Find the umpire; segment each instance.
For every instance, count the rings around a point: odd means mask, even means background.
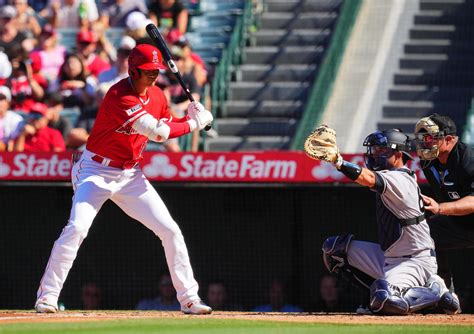
[[[448,261],[447,250],[456,249],[474,248],[474,148],[460,141],[456,133],[456,125],[450,117],[433,114],[419,120],[415,126],[416,146],[422,169],[433,191],[435,199],[423,195],[425,208],[435,214],[428,219],[432,237],[435,241],[438,264],[438,273],[445,281],[448,288],[452,283],[452,276]]]

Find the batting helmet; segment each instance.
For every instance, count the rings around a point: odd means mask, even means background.
[[[387,164],[387,159],[392,156],[395,151],[403,152],[403,162],[413,159],[412,158],[409,152],[410,148],[410,141],[409,136],[405,134],[399,129],[389,129],[391,130],[377,131],[367,136],[362,145],[367,147],[367,152],[365,155],[365,162],[367,167],[371,170],[376,171],[391,168]],[[378,147],[377,151],[373,148]]]
[[[159,50],[155,47],[151,45],[147,44],[141,44],[133,48],[129,56],[128,60],[129,70],[129,74],[132,79],[138,79],[139,75],[140,75],[139,70],[162,70],[166,69],[162,62],[163,58]]]

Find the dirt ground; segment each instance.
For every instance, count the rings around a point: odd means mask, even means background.
[[[256,320],[296,322],[307,323],[333,323],[356,324],[409,324],[432,325],[442,324],[445,325],[455,325],[474,326],[474,315],[470,314],[448,315],[425,315],[393,316],[389,317],[368,315],[359,315],[351,313],[338,314],[316,313],[266,313],[244,312],[215,312],[211,315],[199,316],[200,317],[223,319]],[[180,312],[134,311],[67,311],[56,314],[38,314],[33,311],[20,311],[0,310],[0,325],[8,323],[59,322],[69,322],[92,321],[123,319],[182,318],[195,317],[191,315],[185,315]]]

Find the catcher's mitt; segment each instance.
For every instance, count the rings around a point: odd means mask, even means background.
[[[337,147],[336,140],[336,131],[326,125],[322,125],[314,129],[310,134],[305,141],[304,146],[304,152],[310,157],[317,160],[321,160],[332,163],[336,163],[340,155]]]

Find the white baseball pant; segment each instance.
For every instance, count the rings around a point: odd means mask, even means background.
[[[85,151],[79,161],[73,165],[71,176],[74,190],[72,207],[68,223],[53,246],[52,251],[37,293],[38,298],[57,306],[58,297],[82,242],[86,237],[94,219],[104,202],[109,198],[131,217],[137,220],[151,230],[161,239],[164,249],[167,262],[174,286],[177,292],[177,299],[182,305],[198,298],[198,284],[194,278],[193,273],[184,239],[179,227],[173,219],[164,203],[156,191],[139,168],[124,170],[102,165],[90,159],[93,153]]]

